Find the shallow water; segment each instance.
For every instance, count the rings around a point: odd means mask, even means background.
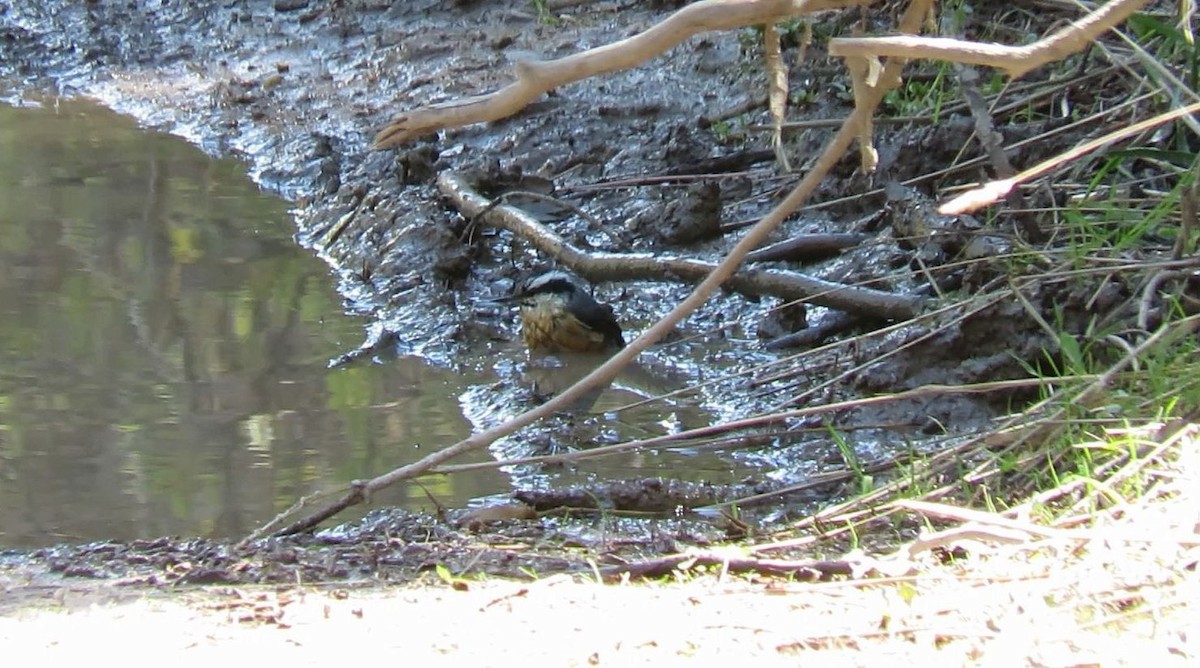
[[[237,161],[211,159],[181,140],[141,130],[133,122],[86,102],[47,100],[0,107],[0,504],[0,546],[173,535],[241,536],[309,491],[379,474],[425,453],[417,444],[445,444],[471,432],[457,399],[472,378],[409,357],[330,371],[328,361],[361,343],[364,323],[344,315],[326,266],[294,243],[288,204],[255,188]],[[474,497],[508,490],[507,478],[485,471],[423,482],[442,504],[459,505]],[[431,506],[422,488],[401,486],[375,500],[417,508]]]
[[[362,343],[364,322],[345,315],[327,266],[295,243],[287,203],[256,188],[238,161],[212,159],[178,138],[145,131],[133,122],[86,101],[52,99],[0,107],[0,509],[0,548],[173,535],[241,538],[306,494],[385,473],[528,408],[530,373],[518,344],[488,343],[447,370],[416,357],[401,357],[331,369],[328,364]],[[715,452],[667,449],[561,466],[479,470],[402,484],[373,496],[373,506],[394,505],[416,511],[458,506],[517,489],[655,476],[732,483],[750,470]],[[544,454],[706,425],[712,417],[693,401],[686,400],[528,429],[457,463]],[[600,396],[591,412],[612,410],[645,396],[619,387],[651,385],[650,393],[677,389],[687,381],[633,371]]]

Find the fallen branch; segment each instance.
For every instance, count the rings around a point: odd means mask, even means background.
[[[746,572],[793,578],[798,581],[823,581],[838,577],[863,577],[874,571],[869,563],[844,559],[840,560],[778,560],[747,557],[730,557],[720,553],[685,553],[603,568],[599,572],[604,579],[611,581],[630,576],[651,578],[666,576],[678,571],[685,571],[698,566],[718,566],[725,572],[742,573]]]
[[[843,250],[857,246],[870,238],[866,234],[847,232],[834,232],[832,233],[819,233],[803,234],[763,247],[748,254],[746,262],[790,261],[797,262],[815,261],[837,254]]]
[[[839,57],[873,59],[883,56],[910,59],[931,59],[986,66],[1001,69],[1015,78],[1048,63],[1060,60],[1087,47],[1104,32],[1120,23],[1146,4],[1149,0],[1112,0],[1103,6],[1055,33],[1029,45],[1018,46],[973,42],[949,38],[937,38],[906,35],[883,37],[835,38],[829,42],[829,55]]]
[[[577,248],[518,208],[506,205],[497,206],[477,191],[462,173],[446,172],[438,176],[438,188],[467,218],[484,217],[492,225],[510,231],[544,253],[591,281],[648,279],[700,282],[717,268],[717,264],[695,259],[647,254],[590,253]],[[789,301],[804,300],[835,309],[881,319],[900,320],[913,318],[927,301],[924,297],[894,294],[868,288],[834,283],[788,271],[751,269],[739,271],[726,281],[728,287],[744,294],[777,296]]]
[[[631,68],[665,52],[695,35],[705,32],[771,23],[802,14],[866,4],[872,0],[704,0],[684,7],[644,32],[613,43],[554,60],[517,62],[514,66],[516,81],[495,92],[415,109],[396,117],[375,137],[374,148],[379,149],[393,147],[417,137],[444,129],[500,119],[515,114],[543,94],[558,87],[590,77]]]

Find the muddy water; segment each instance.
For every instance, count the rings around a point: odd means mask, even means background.
[[[0,109],[0,546],[31,546],[68,541],[172,535],[239,536],[310,490],[380,473],[424,453],[417,445],[452,442],[472,429],[458,408],[458,397],[474,378],[405,358],[329,371],[327,362],[362,341],[363,322],[344,316],[325,265],[294,244],[287,204],[258,191],[235,161],[212,160],[180,140],[139,130],[132,122],[87,103],[47,100]],[[507,479],[495,472],[427,481],[426,487],[447,505],[508,489]],[[401,488],[377,501],[415,507],[430,505],[420,488]]]

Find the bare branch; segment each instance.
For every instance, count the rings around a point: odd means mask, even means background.
[[[1120,23],[1146,4],[1149,0],[1112,0],[1107,4],[1050,36],[1026,46],[1010,46],[992,43],[980,43],[948,38],[935,38],[906,35],[883,37],[837,38],[830,40],[829,55],[851,58],[876,58],[884,56],[911,59],[934,59],[999,68],[1016,78],[1047,63],[1059,60],[1086,47],[1104,32]]]
[[[554,60],[520,62],[514,66],[516,81],[495,92],[415,109],[397,117],[375,137],[374,149],[388,148],[441,129],[500,119],[514,114],[543,94],[557,87],[593,76],[631,68],[665,52],[693,36],[708,31],[733,29],[758,24],[767,24],[800,14],[865,4],[871,0],[703,0],[685,7],[643,32],[617,42]]]

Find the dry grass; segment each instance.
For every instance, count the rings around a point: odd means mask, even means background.
[[[1191,423],[1165,438],[1145,459],[1131,459],[1103,479],[1084,485],[1069,484],[1048,506],[1043,503],[1052,493],[1001,514],[971,512],[928,504],[910,504],[930,514],[969,517],[971,521],[941,532],[926,534],[891,557],[872,563],[878,571],[896,573],[895,577],[852,583],[863,597],[874,591],[880,601],[871,610],[879,626],[879,633],[831,635],[822,641],[827,647],[893,646],[897,638],[940,650],[941,658],[1000,665],[1192,665],[1200,656],[1194,622],[1200,585],[1196,570],[1200,555],[1200,455],[1196,439],[1200,427]],[[1139,430],[1147,442],[1158,438],[1161,424]],[[1135,481],[1143,493],[1127,500],[1121,490]],[[1033,523],[1031,516],[1055,516],[1048,524]]]

